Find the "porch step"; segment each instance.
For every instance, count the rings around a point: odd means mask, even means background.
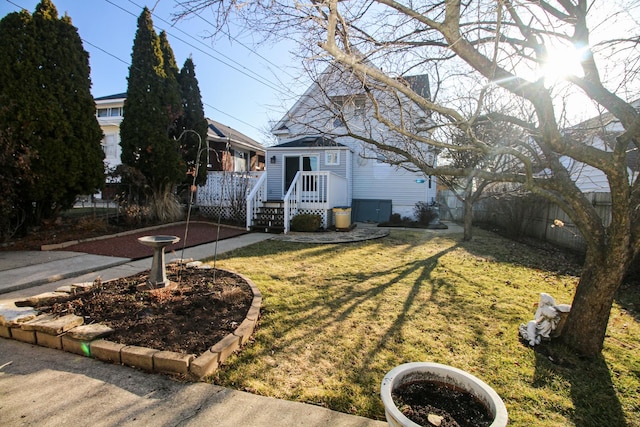
[[[282,233],[284,230],[284,207],[282,206],[282,202],[265,202],[265,205],[259,208],[256,215],[253,219],[253,223],[251,227],[252,230],[257,231],[271,233]]]
[[[280,234],[284,232],[284,226],[260,226],[254,225],[250,227],[251,232],[252,231],[264,233]]]

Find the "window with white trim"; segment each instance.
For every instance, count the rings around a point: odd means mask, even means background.
[[[123,108],[121,107],[114,107],[110,108],[98,108],[96,113],[97,117],[103,118],[104,117],[120,117],[122,116]]]
[[[339,165],[340,163],[340,152],[337,150],[334,150],[330,151],[326,151],[325,154],[325,165]]]

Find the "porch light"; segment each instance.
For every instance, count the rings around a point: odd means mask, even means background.
[[[276,156],[272,156],[270,159],[270,163],[273,164],[277,163],[276,162]]]
[[[415,182],[417,183],[421,183],[419,184],[425,183],[425,179],[416,179]]]

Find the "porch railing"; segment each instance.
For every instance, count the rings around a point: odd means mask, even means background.
[[[262,174],[253,186],[246,198],[246,226],[247,230],[250,230],[253,220],[257,215],[258,210],[267,199],[267,173],[262,173]]]
[[[347,179],[331,172],[305,172],[299,171],[294,178],[293,182],[284,198],[284,232],[287,233],[290,229],[290,221],[297,213],[312,213],[319,214],[322,218],[323,225],[325,228],[329,225],[328,210],[336,206],[343,206],[348,204],[347,189]]]

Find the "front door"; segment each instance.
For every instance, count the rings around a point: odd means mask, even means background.
[[[285,156],[285,185],[283,194],[286,194],[294,180],[296,173],[301,170],[304,171],[319,171],[319,156],[305,155],[302,156]],[[305,187],[311,187],[313,183],[309,182],[305,182]],[[307,191],[312,190],[312,188],[303,188],[302,191]]]

